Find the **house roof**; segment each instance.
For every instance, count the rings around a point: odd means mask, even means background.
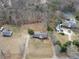
[[[2,34],[5,36],[11,36],[12,35],[12,31],[7,30],[3,30]]]
[[[41,32],[35,32],[33,36],[33,37],[40,38],[47,38],[48,37],[47,33]]]
[[[67,19],[71,19],[70,20],[76,21],[75,17],[73,17],[75,16],[70,13],[64,13],[64,17]]]
[[[74,27],[76,24],[76,20],[74,16],[75,15],[73,15],[70,13],[64,13],[65,22],[64,20],[63,25],[69,27]]]

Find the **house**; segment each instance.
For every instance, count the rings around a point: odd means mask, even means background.
[[[76,26],[76,22],[72,20],[65,20],[66,24],[69,28],[72,28]]]
[[[74,28],[76,25],[76,20],[74,16],[72,14],[68,13],[69,14],[64,14],[65,21],[64,21],[63,25],[69,27],[70,28]]]
[[[35,32],[33,36],[33,38],[43,39],[47,39],[48,37],[47,33],[41,32]]]
[[[66,29],[70,29],[76,27],[76,21],[75,17],[71,14],[64,14],[64,18],[65,20],[61,23],[59,23],[56,27],[56,31],[59,32],[63,32],[65,28]]]
[[[13,33],[12,31],[8,30],[6,30],[6,29],[2,31],[2,35],[5,37],[11,37]]]

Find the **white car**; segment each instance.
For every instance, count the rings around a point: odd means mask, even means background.
[[[1,33],[4,29],[4,27],[1,27],[0,29]]]

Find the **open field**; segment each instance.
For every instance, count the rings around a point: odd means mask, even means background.
[[[52,53],[52,48],[49,40],[46,40],[42,41],[38,39],[31,39],[29,45],[29,52],[28,59],[42,59],[46,58],[44,59],[48,58],[46,59],[52,58],[53,54]]]

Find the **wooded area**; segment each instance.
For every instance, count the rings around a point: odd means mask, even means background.
[[[9,24],[13,24],[20,25],[26,23],[32,23],[33,20],[33,23],[40,22],[46,20],[44,21],[49,20],[50,20],[52,16],[53,17],[55,15],[55,11],[59,10],[63,12],[63,11],[66,12],[70,12],[74,13],[78,12],[79,8],[78,9],[79,3],[79,1],[77,0],[59,0],[61,1],[57,0],[46,0],[47,2],[43,4],[42,4],[41,0],[28,0],[30,1],[26,0],[17,0],[19,1],[13,0],[1,0],[0,5],[1,3],[0,12],[0,19],[3,18],[4,20],[2,21],[7,20]]]

